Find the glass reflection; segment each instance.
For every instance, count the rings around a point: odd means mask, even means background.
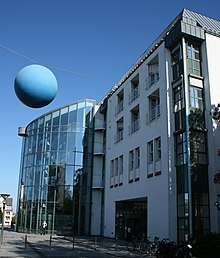
[[[76,206],[74,211],[73,200],[74,192],[79,189],[78,184],[83,162],[83,141],[85,126],[85,115],[95,106],[95,101],[80,101],[73,104],[51,112],[42,116],[30,123],[27,127],[28,136],[24,140],[24,149],[22,155],[23,163],[20,171],[21,175],[21,181],[19,187],[19,206],[17,224],[19,232],[27,232],[40,233],[42,221],[46,220],[48,225],[47,228],[47,233],[52,234],[58,233],[65,234],[72,234],[73,224],[73,214],[79,212]],[[80,202],[76,199],[76,203]]]

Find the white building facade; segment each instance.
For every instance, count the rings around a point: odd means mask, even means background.
[[[219,214],[213,203],[219,198],[220,186],[213,183],[213,177],[220,168],[220,160],[218,153],[220,146],[219,126],[212,118],[211,111],[220,101],[220,93],[218,89],[220,82],[220,70],[218,65],[220,58],[220,22],[188,10],[184,9],[176,18],[160,35],[100,103],[95,116],[94,135],[93,169],[91,203],[91,234],[101,234],[107,237],[126,238],[128,226],[132,228],[133,234],[140,238],[151,236],[167,237],[176,241],[184,241],[188,235],[220,231]]]
[[[6,227],[11,227],[12,220],[13,214],[13,204],[12,206],[13,199],[11,198],[7,198],[6,201],[5,206],[3,202],[5,200],[1,195],[0,198],[0,202],[1,218],[1,225],[3,220],[3,226]]]

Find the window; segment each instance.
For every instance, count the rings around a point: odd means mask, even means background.
[[[199,47],[190,43],[188,43],[187,49],[188,67],[188,73],[191,74],[198,75],[196,76],[201,76],[200,59],[200,51]]]
[[[159,79],[159,59],[157,54],[149,63],[148,66],[148,73],[147,88],[149,88],[153,86]]]
[[[139,147],[135,149],[135,169],[138,169],[140,166],[140,148]]]
[[[131,110],[131,122],[130,129],[130,133],[133,133],[139,129],[139,105],[136,106],[136,107]]]
[[[118,158],[116,158],[115,161],[115,176],[118,176],[119,167],[118,162]]]
[[[184,98],[184,94],[182,84],[179,85],[173,89],[174,99],[174,112],[176,112],[184,108],[185,107]]]
[[[148,164],[149,164],[153,163],[154,159],[153,158],[154,154],[153,156],[153,141],[149,141],[151,142],[148,142]]]
[[[174,53],[173,51],[172,58],[172,65],[173,75],[173,79],[174,81],[180,78],[183,73],[182,57],[181,52],[179,47]]]
[[[176,164],[177,166],[185,164],[187,164],[187,144],[186,133],[183,133],[176,136]]]
[[[185,104],[183,88],[182,84],[180,84],[173,89],[173,93],[174,97],[173,98],[174,104],[175,122],[175,130],[177,131],[185,128],[186,124],[185,113]]]
[[[139,75],[135,76],[131,81],[131,85],[130,98],[130,103],[134,101],[134,100],[138,98],[139,94]]]
[[[148,97],[149,101],[149,113],[147,118],[147,122],[150,123],[154,121],[152,120],[154,120],[160,116],[160,102],[159,89],[154,92]]]
[[[122,90],[118,93],[117,98],[117,103],[116,110],[116,114],[120,113],[123,109],[124,95],[124,90]]]
[[[202,88],[198,88],[193,86],[190,86],[190,104],[191,108],[203,110],[203,99]]]
[[[110,173],[111,177],[114,177],[114,160],[111,160],[110,167]]]
[[[116,134],[116,140],[115,138],[116,142],[116,143],[122,140],[123,138],[123,118],[122,118],[117,121],[117,125],[115,126],[117,126],[116,131],[117,129]]]
[[[123,155],[120,156],[115,158],[116,159],[111,160],[110,167],[110,188],[117,187],[123,185]]]
[[[157,161],[161,160],[161,138],[159,137],[155,139],[155,161]]]
[[[194,165],[199,164],[203,165],[207,164],[207,158],[206,151],[207,153],[206,146],[206,134],[202,132],[191,132],[190,137],[190,159],[191,165]]]
[[[130,151],[129,152],[129,169],[130,171],[134,169],[134,151],[132,150]]]
[[[123,156],[122,154],[119,158],[119,175],[122,175],[123,173]]]

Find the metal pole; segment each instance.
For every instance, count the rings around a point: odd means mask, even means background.
[[[25,235],[25,250],[27,247],[27,235]]]
[[[52,240],[52,235],[50,235],[50,237],[49,248],[51,248]]]
[[[1,246],[3,243],[3,238],[4,224],[4,218],[5,204],[5,199],[3,202],[3,207],[2,220],[2,224],[1,237]]]
[[[95,236],[95,251],[97,248],[97,236]]]
[[[3,219],[4,213],[4,209],[3,209],[1,222],[2,222],[1,235],[1,247],[3,243]]]

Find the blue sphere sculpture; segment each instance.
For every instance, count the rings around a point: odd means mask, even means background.
[[[52,102],[56,95],[58,86],[57,87],[57,82],[56,78],[52,72],[47,68],[43,66],[34,64],[25,67],[19,71],[15,79],[14,86],[15,91],[16,95],[21,102],[27,106],[33,108],[40,108],[45,106]]]

